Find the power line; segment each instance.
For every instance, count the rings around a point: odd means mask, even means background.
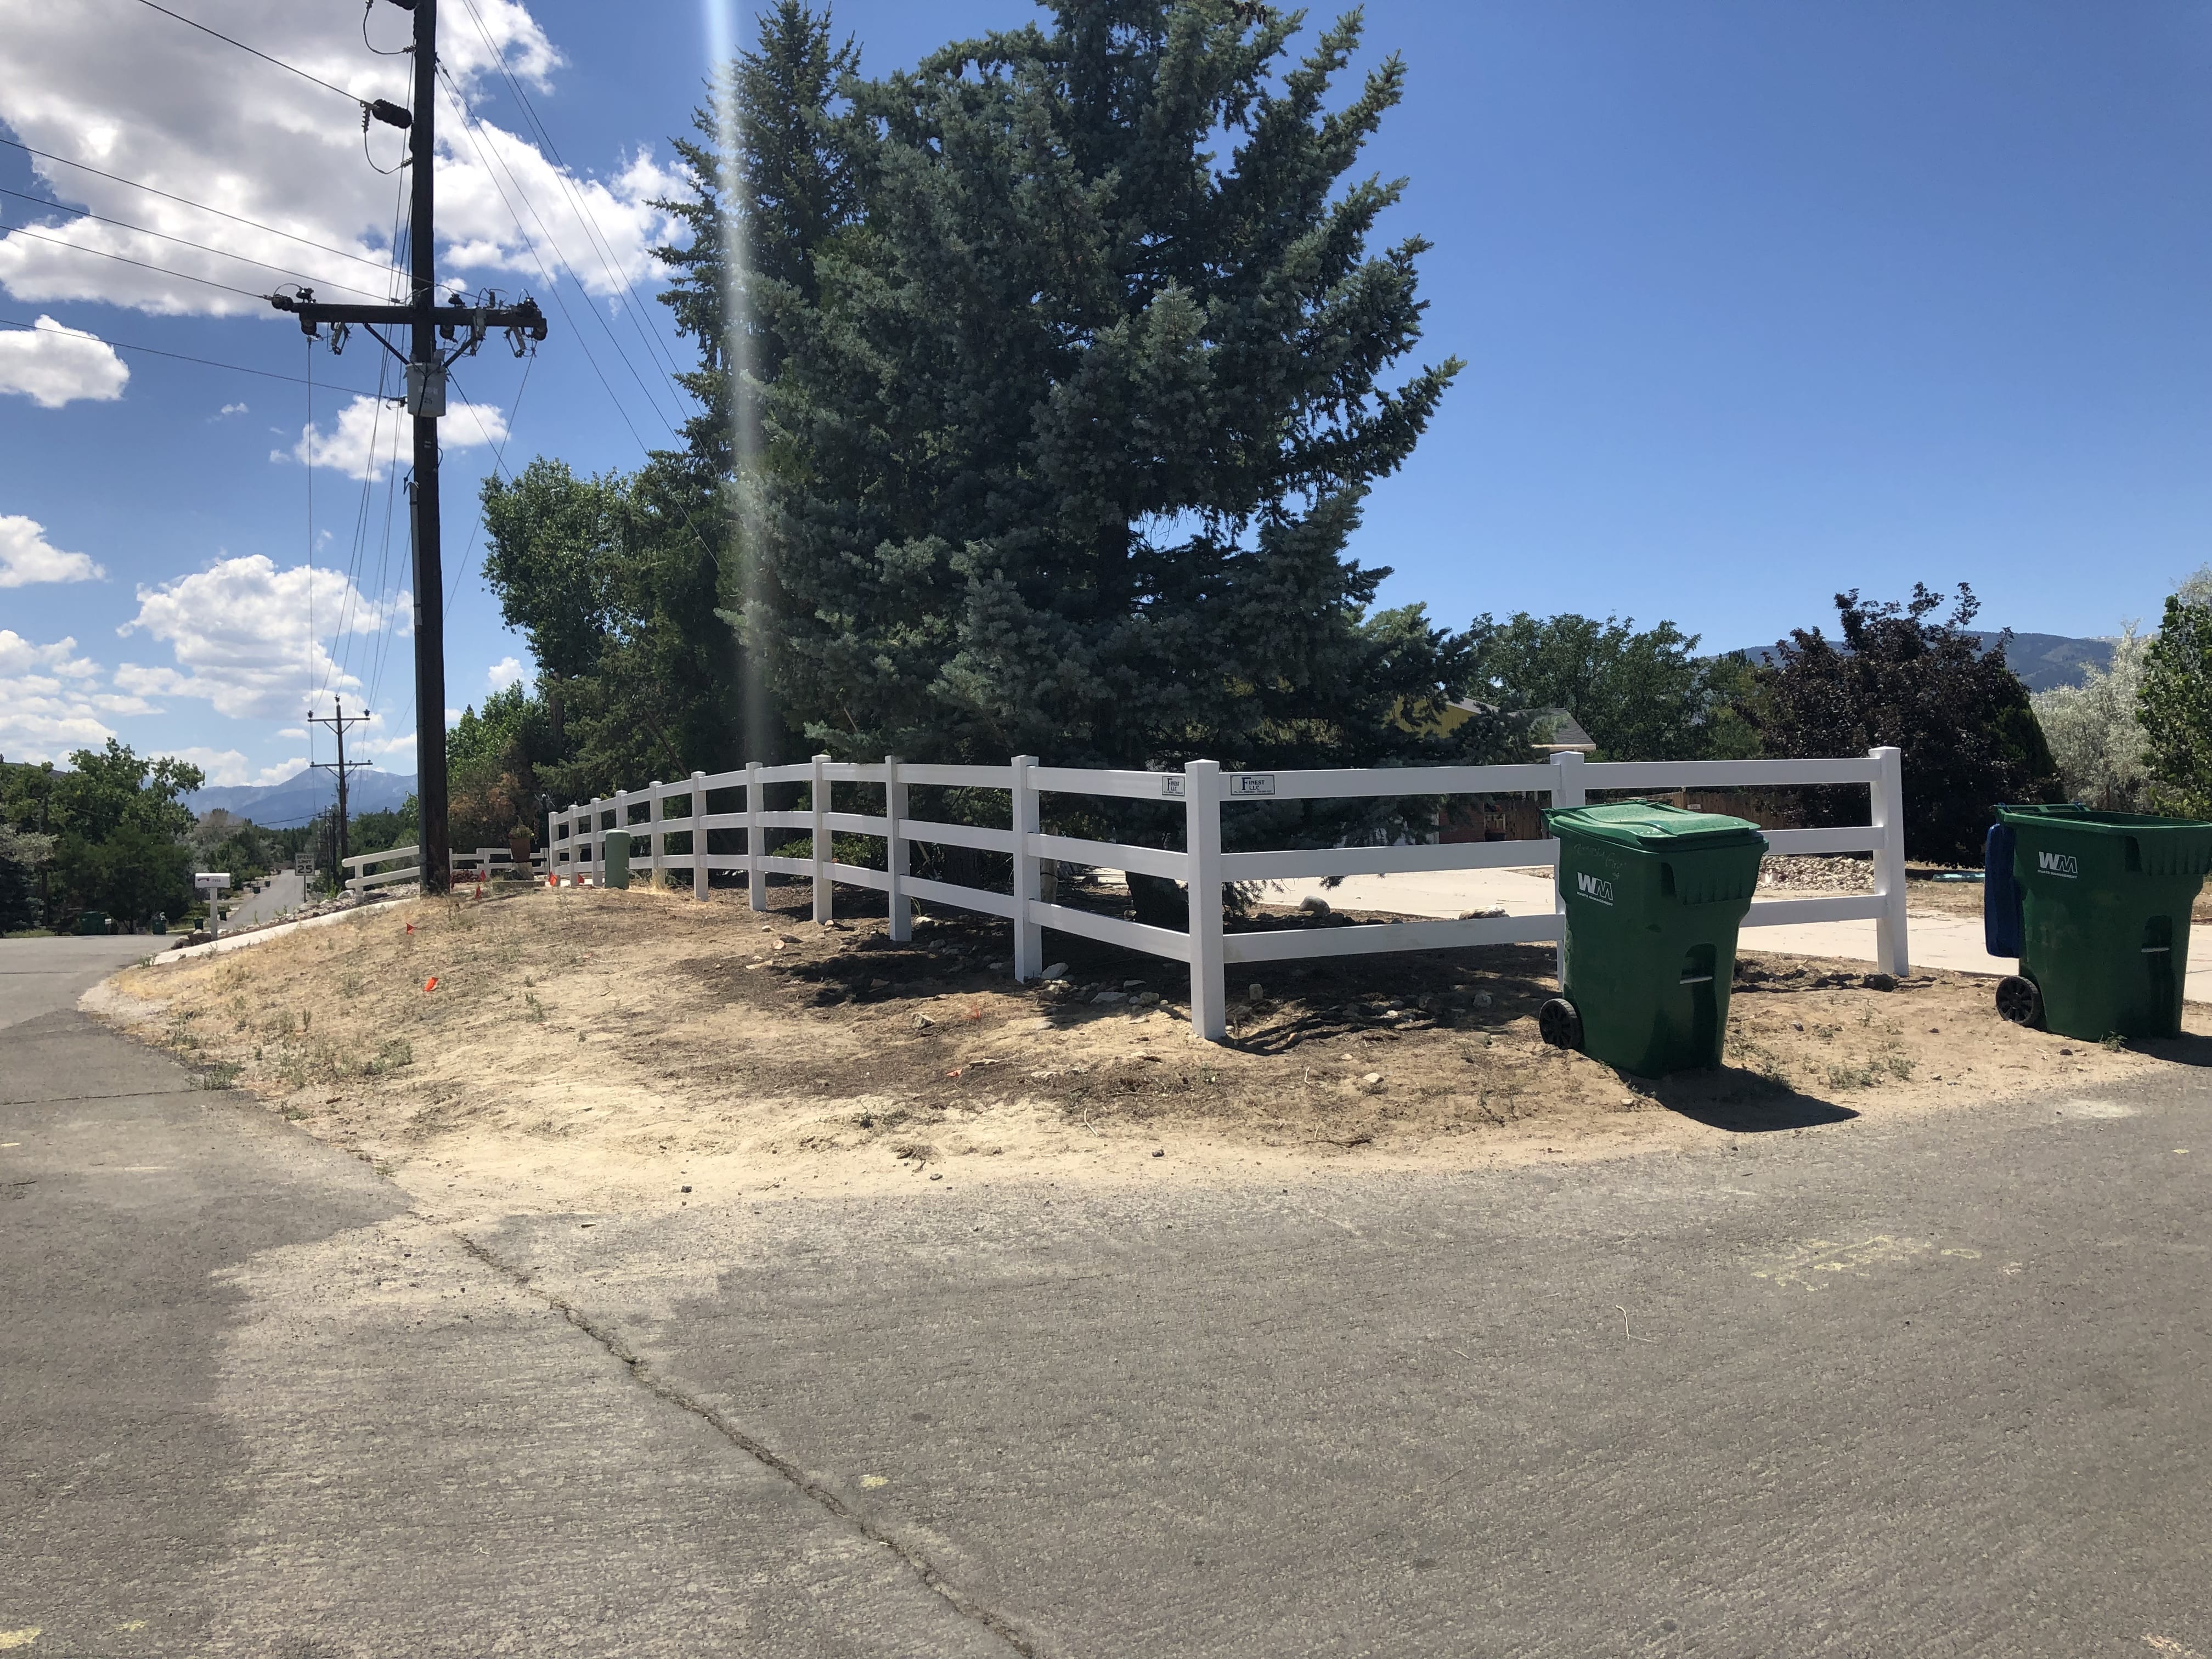
[[[303,283],[333,288],[373,298],[384,297],[373,291],[315,276],[181,237],[46,200],[23,192],[0,187],[0,194],[33,203],[44,208],[167,240],[220,257],[248,264]]]
[[[554,164],[556,178],[579,215],[607,276],[635,302],[635,284],[616,269],[609,246],[594,215],[574,182],[551,136],[526,91],[507,64],[502,46],[492,38],[473,0],[462,0],[478,33],[491,53],[530,126]],[[657,360],[657,368],[667,376],[680,401],[683,394],[676,380],[677,370],[664,343],[641,326],[635,302],[626,308],[634,329]]]
[[[567,311],[565,302],[559,291],[558,281],[545,267],[542,259],[538,255],[535,244],[531,239],[528,232],[500,182],[483,147],[478,144],[465,108],[462,104],[448,82],[447,90],[449,97],[455,104],[461,118],[463,131],[484,167],[486,174],[514,220],[519,234],[548,286],[549,292],[562,314],[563,319],[568,323],[574,331],[577,329],[573,319]],[[578,343],[597,377],[633,439],[648,457],[653,453],[635,427],[625,408],[612,390],[611,386],[584,339],[580,331],[576,331]],[[631,370],[634,378],[638,378],[634,367]],[[618,356],[620,352],[619,343],[616,342]],[[592,307],[593,314],[597,315],[596,307]],[[660,415],[657,407],[654,414]],[[671,428],[672,437],[676,435]],[[665,425],[665,417],[662,416],[663,421]],[[550,244],[550,234],[547,240]],[[613,338],[610,331],[610,339]],[[557,255],[557,246],[555,250]]]
[[[75,167],[109,180],[270,234],[385,271],[392,268],[389,261],[371,258],[239,215],[76,161],[0,137],[0,145],[15,148],[41,159]]]
[[[44,329],[38,325],[0,317],[0,326],[91,340],[115,349],[159,356],[188,362],[299,384],[319,385],[323,389],[346,392],[357,396],[374,395],[354,388],[307,381],[295,376],[89,335],[81,334],[58,327]]]
[[[447,610],[450,612],[459,586],[472,567],[474,550],[482,529],[483,514],[478,513],[472,526],[471,541],[446,599]],[[511,483],[515,480],[503,462],[504,444],[494,444],[476,410],[476,406],[462,391],[462,398],[492,453],[495,474],[504,474]],[[507,439],[512,440],[514,422],[519,419],[520,406],[535,358],[534,352],[526,361],[522,380],[519,386],[507,418]],[[460,391],[457,378],[453,383],[457,391]]]
[[[260,51],[216,30],[157,3],[155,0],[140,0],[140,3],[253,56],[333,92],[357,104],[368,102],[351,92],[283,60]]]
[[[0,232],[22,235],[78,252],[91,254],[139,267],[167,276],[175,277],[258,300],[267,301],[268,295],[239,289],[234,286],[125,256],[41,234],[28,227],[8,224],[0,221]]]
[[[680,441],[681,434],[659,404],[629,357],[597,306],[592,306],[591,309],[601,329],[645,397],[655,416],[668,430],[672,437]],[[531,199],[526,187],[503,158],[497,158],[501,167],[514,188],[515,195],[531,212],[546,243],[552,250],[582,292],[583,287],[580,277],[577,276],[574,265],[556,241]],[[489,173],[496,149],[477,143],[470,125],[471,117],[464,100],[449,74],[444,77],[448,97],[454,104],[464,123],[464,131],[470,132],[471,144]],[[526,244],[530,244],[530,236],[511,204],[506,204],[520,234]],[[540,260],[540,268],[558,301],[557,278],[544,270]],[[501,190],[502,202],[506,203],[506,193]],[[536,250],[532,243],[533,259]],[[562,306],[565,318],[565,303]],[[678,416],[681,418],[680,405]]]

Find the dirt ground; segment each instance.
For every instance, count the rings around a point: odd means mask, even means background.
[[[1648,1083],[1540,1042],[1534,1015],[1552,988],[1548,946],[1375,956],[1232,970],[1231,1046],[1194,1041],[1180,965],[1048,933],[1066,978],[1033,988],[1013,983],[1006,925],[981,918],[924,917],[908,945],[892,944],[881,915],[815,926],[799,887],[775,888],[765,916],[722,891],[704,905],[673,892],[512,890],[503,896],[394,903],[218,957],[126,971],[91,1006],[190,1063],[210,1086],[248,1089],[317,1135],[360,1152],[435,1208],[597,1210],[1015,1174],[1068,1180],[1256,1179],[1346,1163],[1439,1169],[1586,1157],[1972,1105],[2034,1086],[2094,1087],[2163,1066],[2212,1060],[2212,1011],[2191,1006],[2184,1038],[2130,1048],[2086,1044],[2006,1025],[1995,1016],[1990,980],[1936,972],[1893,984],[1857,964],[1752,954],[1739,961],[1724,1066]]]

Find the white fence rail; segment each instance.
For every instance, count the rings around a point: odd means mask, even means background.
[[[359,893],[386,885],[420,882],[420,847],[411,846],[372,854],[349,856],[342,864],[354,873],[343,883],[346,890]],[[532,854],[526,866],[518,863],[507,846],[452,853],[450,866],[453,882],[459,883],[515,873],[527,866],[535,877],[546,872],[550,856],[544,850]]]
[[[1182,772],[1089,771],[1044,767],[1025,756],[1002,768],[813,761],[690,777],[556,811],[550,817],[546,873],[568,884],[604,880],[605,832],[631,832],[631,871],[689,878],[695,896],[706,897],[713,872],[743,872],[753,910],[765,910],[770,873],[810,879],[814,918],[829,921],[838,882],[886,894],[893,939],[908,939],[915,900],[1002,916],[1014,924],[1014,976],[1026,981],[1042,973],[1047,927],[1188,963],[1193,1027],[1211,1041],[1226,1037],[1225,967],[1294,958],[1559,940],[1559,907],[1548,915],[1245,933],[1224,929],[1223,884],[1342,875],[1557,866],[1555,840],[1223,852],[1222,814],[1240,801],[1541,793],[1556,807],[1585,805],[1589,792],[1863,785],[1870,792],[1866,825],[1765,832],[1773,854],[1871,852],[1873,894],[1753,902],[1745,927],[1855,919],[1876,921],[1878,965],[1894,975],[1908,971],[1900,750],[1883,746],[1857,758],[1680,763],[1592,763],[1567,752],[1547,763],[1480,767],[1267,773],[1224,772],[1215,761],[1193,761]],[[1045,859],[1157,876],[1188,884],[1188,931],[1175,931],[1058,904],[1042,896],[1041,866]],[[1054,793],[1177,801],[1183,810],[1182,850],[1047,835],[1041,830],[1041,797]],[[1010,854],[1013,890],[1004,893],[912,875],[911,847],[917,842]],[[1006,829],[911,818],[909,791],[918,785],[999,791],[1008,795]],[[884,840],[884,869],[838,863],[832,840],[839,833]],[[868,785],[882,790],[882,815],[831,811],[832,784]],[[779,784],[807,786],[807,810],[768,811],[764,792]],[[808,836],[809,857],[775,857],[767,849],[797,831]],[[712,852],[707,832],[744,830],[744,852]],[[709,794],[739,791],[740,811],[708,811]]]

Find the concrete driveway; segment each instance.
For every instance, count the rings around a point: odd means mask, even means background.
[[[1431,1177],[1348,1175],[1242,1188],[1102,1189],[949,1181],[878,1200],[726,1203],[706,1193],[656,1216],[457,1215],[64,1011],[0,1030],[0,1638],[35,1627],[34,1654],[1010,1654],[1089,1656],[2165,1656],[2212,1655],[2212,1493],[2202,1427],[2212,1402],[2212,1238],[2205,1231],[2212,1052],[2167,1083],[2086,1099],[2019,1100],[1887,1125],[1773,1123],[1696,1154]]]

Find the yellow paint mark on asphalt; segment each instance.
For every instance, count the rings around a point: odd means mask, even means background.
[[[2169,1659],[2203,1659],[2202,1656],[2177,1640],[2157,1634],[2145,1632],[2143,1639],[2153,1650]]]
[[[0,1631],[0,1650],[29,1647],[40,1635],[42,1627],[28,1627],[12,1631]]]
[[[145,1628],[147,1621],[143,1620],[133,1620],[118,1623],[114,1628],[119,1632],[136,1632]]]
[[[864,1488],[873,1489],[882,1487],[889,1484],[888,1478],[879,1475],[871,1474],[861,1477],[860,1484]]]

